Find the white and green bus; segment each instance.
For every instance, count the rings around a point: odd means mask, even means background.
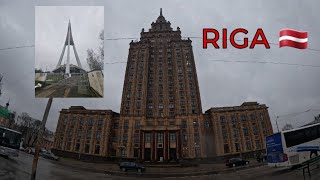
[[[307,161],[320,155],[320,123],[309,125],[298,128],[284,131],[266,137],[266,142],[267,156],[268,166],[279,167],[283,167],[294,166],[299,165]]]
[[[1,155],[5,157],[11,156],[15,157],[19,156],[19,151],[21,140],[22,133],[8,128],[0,127],[0,155]]]

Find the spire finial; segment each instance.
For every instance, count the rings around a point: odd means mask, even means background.
[[[162,16],[162,8],[160,8],[160,16]]]

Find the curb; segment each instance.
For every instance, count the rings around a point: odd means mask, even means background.
[[[70,167],[88,172],[99,173],[105,174],[113,176],[131,177],[148,178],[157,178],[176,177],[182,177],[197,176],[206,175],[221,174],[225,174],[252,168],[263,166],[265,165],[264,163],[246,166],[237,167],[235,168],[216,170],[197,172],[185,173],[169,173],[165,174],[151,173],[141,173],[129,172],[111,171],[98,169],[86,168],[84,167],[67,164],[65,164],[61,162],[56,162],[56,164],[57,164]]]
[[[264,166],[265,164],[261,163],[263,164],[259,164],[248,166],[239,167],[232,169],[234,168],[228,169],[216,170],[199,172],[185,173],[170,173],[166,174],[148,173],[139,173],[121,172],[105,171],[104,173],[108,175],[119,176],[133,177],[146,178],[159,178],[178,177],[184,177],[195,176],[206,175],[221,174],[225,174],[229,173],[257,167]]]

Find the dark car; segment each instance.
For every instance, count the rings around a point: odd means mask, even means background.
[[[267,156],[265,155],[260,155],[262,156],[259,156],[255,159],[259,162],[263,162],[267,160]]]
[[[140,164],[133,162],[122,162],[119,164],[119,168],[124,172],[130,170],[134,170],[138,172],[142,172],[145,171],[145,167],[141,164]]]
[[[40,156],[44,158],[58,161],[59,159],[60,158],[56,156],[52,153],[47,151],[42,151],[44,152],[40,152]]]
[[[240,158],[231,158],[233,159],[229,159],[226,163],[226,166],[231,167],[233,167],[245,165],[249,164],[249,161],[248,160],[244,160]]]

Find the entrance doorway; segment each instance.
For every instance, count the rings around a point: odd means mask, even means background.
[[[163,161],[164,157],[164,151],[163,153],[164,149],[162,148],[157,148],[157,161]]]
[[[145,148],[144,151],[144,160],[147,161],[151,161],[151,148]]]
[[[171,148],[169,149],[169,153],[170,157],[169,155],[169,160],[176,160],[177,158],[176,152],[177,154],[176,149],[177,148]]]

